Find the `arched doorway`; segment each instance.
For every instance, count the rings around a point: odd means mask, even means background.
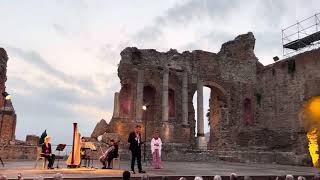
[[[144,104],[147,108],[147,109],[143,114],[143,119],[152,120],[151,118],[153,117],[155,107],[154,109],[154,105],[155,97],[156,90],[150,85],[146,86],[145,86],[143,90],[143,106]]]
[[[302,125],[306,131],[307,133],[307,137],[309,142],[308,145],[309,152],[312,159],[313,166],[315,167],[319,167],[319,154],[318,154],[320,142],[320,96],[316,96],[311,98],[307,101],[304,104],[301,109],[299,116]]]
[[[143,106],[147,107],[145,108],[148,108],[143,111],[142,120],[146,130],[147,137],[148,139],[152,137],[152,134],[154,130],[153,128],[155,127],[154,124],[157,120],[154,119],[156,112],[155,101],[156,91],[154,87],[150,85],[146,85],[148,86],[144,86],[143,93]]]
[[[120,107],[119,112],[120,110],[119,114],[121,118],[128,118],[130,116],[132,109],[132,93],[130,84],[124,84],[121,89],[119,95],[119,101]]]
[[[210,131],[210,120],[209,122],[210,115],[210,111],[209,104],[211,89],[205,86],[203,88],[203,104],[204,122],[204,130],[205,136],[207,141],[209,141]],[[194,136],[197,137],[198,137],[198,125],[197,127],[198,121],[197,116],[196,114],[198,113],[197,106],[197,90],[194,94],[193,99],[193,104],[195,111],[195,122],[196,120],[195,127],[195,132]]]
[[[169,110],[168,108],[169,112],[169,120],[174,122],[175,120],[176,109],[175,104],[176,104],[175,99],[175,91],[173,89],[169,89],[168,94],[168,100]]]
[[[219,85],[214,82],[205,82],[202,87],[203,89],[203,107],[204,121],[205,143],[207,144],[203,144],[203,141],[199,141],[202,138],[198,136],[199,129],[198,127],[199,121],[197,118],[197,105],[198,107],[197,100],[197,95],[198,89],[195,93],[193,97],[193,103],[195,111],[195,118],[196,122],[195,131],[195,136],[198,140],[198,144],[198,148],[205,149],[215,149],[213,148],[219,145],[218,141],[221,136],[221,132],[223,124],[228,124],[228,100],[226,91]]]

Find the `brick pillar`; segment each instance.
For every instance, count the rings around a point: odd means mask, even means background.
[[[199,80],[198,79],[197,86],[197,136],[204,136],[204,122],[203,105],[203,85],[201,81]]]
[[[114,102],[113,117],[115,118],[119,118],[120,111],[119,113],[120,108],[119,105],[120,105],[119,102],[119,92],[116,92],[114,95]]]
[[[136,95],[136,104],[135,111],[136,109],[136,114],[135,118],[136,122],[142,122],[142,115],[143,97],[144,81],[144,71],[142,70],[138,70],[137,80]]]
[[[183,75],[182,84],[182,124],[184,125],[188,125],[188,75],[186,71]]]
[[[205,139],[204,130],[204,120],[203,103],[203,85],[202,81],[198,79],[197,86],[197,146],[199,149],[203,149],[203,150],[207,149],[207,144]]]
[[[168,122],[169,117],[167,116],[169,116],[168,111],[169,106],[168,101],[168,88],[169,76],[169,72],[167,68],[166,70],[164,70],[163,78],[162,91],[162,121],[164,122]]]
[[[4,83],[1,83],[2,81],[0,78],[0,108],[3,108],[4,104],[4,99],[2,95],[2,94],[5,90],[5,86]]]

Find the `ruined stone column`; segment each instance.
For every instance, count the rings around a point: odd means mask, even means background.
[[[186,71],[183,75],[182,84],[182,124],[184,125],[188,125],[188,75]]]
[[[135,117],[137,122],[142,122],[142,116],[143,96],[144,80],[144,71],[142,70],[138,70],[137,85],[136,94],[137,92],[136,97],[136,117]]]
[[[198,79],[197,86],[197,136],[204,136],[204,122],[203,105],[203,84],[200,79],[199,81]]]
[[[120,115],[118,114],[120,113],[119,110],[120,110],[119,105],[119,92],[116,92],[114,95],[114,104],[113,117],[115,118],[119,118]]]
[[[203,104],[203,85],[202,81],[198,79],[197,84],[197,145],[199,149],[203,149],[203,150],[207,149],[207,144],[205,139],[204,130],[204,121]]]
[[[162,118],[163,122],[167,122],[168,120],[169,115],[168,112],[169,114],[168,107],[169,109],[168,98],[168,90],[169,74],[169,70],[167,69],[165,69],[163,73],[164,73],[163,76],[162,94]]]

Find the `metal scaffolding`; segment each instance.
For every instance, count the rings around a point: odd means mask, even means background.
[[[285,58],[310,50],[320,47],[320,13],[317,13],[317,14],[296,23],[282,30],[282,39],[283,53],[283,57]]]

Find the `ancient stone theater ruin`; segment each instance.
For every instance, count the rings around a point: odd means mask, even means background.
[[[5,99],[2,94],[6,91],[7,71],[7,67],[8,57],[6,51],[0,47],[0,105],[1,109],[0,120],[0,159],[35,159],[37,155],[37,148],[39,137],[32,135],[26,135],[26,141],[17,140],[15,136],[16,129],[17,117],[15,110],[10,99]]]
[[[128,133],[133,130],[136,124],[141,124],[143,130],[146,125],[147,141],[148,143],[154,130],[159,130],[162,139],[165,143],[164,148],[164,159],[171,160],[205,160],[218,159],[241,162],[260,162],[303,165],[311,165],[307,134],[311,129],[304,126],[299,117],[307,110],[306,104],[320,95],[320,49],[303,53],[267,66],[262,65],[254,54],[255,38],[252,32],[238,36],[233,40],[223,44],[219,52],[215,53],[197,50],[191,52],[187,51],[181,53],[172,49],[167,52],[159,52],[153,49],[140,49],[133,47],[125,48],[121,53],[121,58],[118,69],[118,74],[121,84],[121,90],[115,93],[113,117],[108,124],[103,119],[97,124],[92,134],[92,139],[104,134],[110,134],[117,135],[123,144],[126,144]],[[204,139],[203,87],[209,87],[211,91],[209,105],[210,137],[207,144]],[[193,97],[197,93],[197,115],[193,104]],[[147,106],[147,111],[142,109],[143,104]],[[309,134],[309,141],[313,141]],[[317,136],[316,132],[313,137]]]

